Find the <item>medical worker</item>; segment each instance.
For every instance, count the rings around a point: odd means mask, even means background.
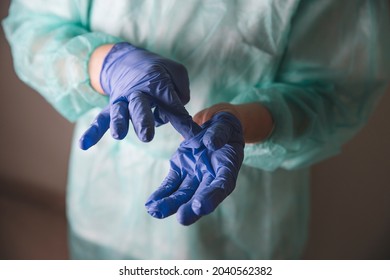
[[[390,84],[390,11],[388,1],[354,0],[264,0],[260,1],[198,0],[139,1],[135,0],[78,0],[48,1],[13,0],[3,27],[11,46],[16,72],[21,79],[41,94],[67,119],[76,123],[70,163],[67,193],[67,207],[71,257],[83,259],[274,259],[300,258],[307,238],[309,211],[309,169],[310,165],[340,152],[341,146],[355,135],[364,124],[381,96]]]

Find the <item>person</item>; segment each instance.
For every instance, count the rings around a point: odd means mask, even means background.
[[[354,136],[364,124],[390,82],[389,1],[352,0],[232,1],[227,0],[155,1],[42,1],[13,0],[3,26],[11,47],[16,71],[21,79],[41,94],[68,120],[76,121],[67,188],[67,209],[71,258],[79,259],[292,259],[301,257],[307,237],[309,210],[309,174],[311,165],[340,152],[342,145]],[[231,168],[223,175],[229,176],[229,188],[215,203],[206,191],[200,200],[191,200],[197,193],[196,188],[184,188],[181,193],[174,193],[183,178],[172,177],[178,172],[207,180],[194,184],[204,191],[218,175],[212,173],[215,166]],[[173,205],[169,199],[174,192]]]

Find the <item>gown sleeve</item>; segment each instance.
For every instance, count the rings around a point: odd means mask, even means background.
[[[268,107],[275,121],[275,125],[272,135],[263,143],[246,145],[244,164],[271,171],[277,168],[293,169],[305,167],[338,153],[344,143],[353,137],[366,122],[381,96],[389,86],[390,74],[390,10],[387,1],[356,0],[350,1],[308,1],[302,1],[292,21],[284,53],[274,80],[266,84],[261,84],[237,97],[232,103],[261,102]]]
[[[67,0],[63,1],[25,0],[13,0],[10,6],[9,15],[2,23],[6,36],[10,44],[14,63],[14,69],[21,80],[37,91],[59,112],[70,121],[74,121],[91,108],[104,106],[107,102],[107,98],[94,91],[90,85],[87,66],[89,58],[94,49],[102,44],[117,43],[121,39],[102,33],[89,31],[89,14],[91,10],[91,1],[83,0],[79,1]]]

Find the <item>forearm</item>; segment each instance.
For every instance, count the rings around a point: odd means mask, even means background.
[[[229,112],[236,116],[240,121],[243,128],[244,138],[246,143],[256,143],[264,141],[271,133],[274,125],[272,117],[270,113],[267,108],[260,103],[255,102],[253,103],[247,103],[243,104],[235,105],[228,103],[220,103],[205,109],[201,111],[194,116],[194,121],[200,125],[210,119],[214,114],[218,112],[223,111]]]

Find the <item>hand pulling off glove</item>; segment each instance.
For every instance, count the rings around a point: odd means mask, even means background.
[[[195,222],[201,217],[210,213],[234,190],[238,174],[244,155],[244,139],[241,125],[238,119],[230,113],[220,112],[213,116],[210,120],[203,124],[201,132],[191,138],[184,141],[177,150],[170,160],[171,169],[161,185],[149,198],[145,205],[149,214],[156,218],[162,219],[177,212],[177,220],[184,225],[189,225]]]
[[[85,150],[96,144],[110,127],[112,138],[122,139],[128,134],[130,120],[139,139],[144,142],[152,141],[154,134],[154,127],[170,122],[177,131],[186,139],[192,137],[199,131],[199,127],[193,122],[191,117],[184,107],[189,100],[189,81],[187,71],[183,65],[157,55],[140,48],[135,47],[128,43],[119,43],[113,46],[104,60],[100,76],[100,83],[105,93],[109,95],[109,105],[100,112],[90,127],[83,135],[80,140],[80,147]]]

